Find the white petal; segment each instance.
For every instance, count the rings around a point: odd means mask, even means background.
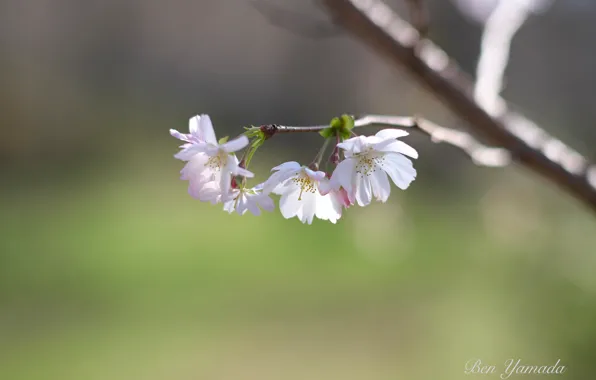
[[[284,184],[287,180],[298,175],[300,169],[290,169],[285,170],[281,170],[271,175],[269,179],[264,183],[262,192],[265,194],[268,194],[272,192],[279,194],[279,187]]]
[[[261,211],[257,204],[249,201],[248,203],[247,201],[247,207],[248,209],[253,215],[258,216],[261,214]]]
[[[305,167],[304,170],[308,176],[312,179],[316,181],[320,181],[320,180],[325,178],[326,176],[325,172],[321,171],[314,171],[307,167]]]
[[[389,152],[400,153],[409,156],[413,158],[418,158],[418,152],[414,148],[407,144],[401,141],[393,140],[385,140],[373,146],[375,150],[382,152]]]
[[[220,184],[221,190],[224,195],[228,193],[231,189],[232,174],[237,170],[237,161],[232,157],[228,156],[226,162],[220,172],[221,173]]]
[[[202,118],[198,115],[196,115],[189,119],[189,130],[191,134],[198,137],[202,139],[202,136],[200,135],[199,126],[200,118]]]
[[[262,191],[264,186],[264,182],[262,183],[261,183],[253,187],[253,191],[254,190],[258,192]]]
[[[187,144],[180,152],[174,155],[175,158],[180,160],[187,161],[191,160],[197,153],[201,153],[203,150],[201,145],[197,144]]]
[[[222,149],[226,152],[229,153],[235,152],[240,150],[247,146],[249,144],[249,140],[246,136],[242,135],[242,136],[230,141],[223,144],[219,147]]]
[[[287,219],[291,218],[297,215],[297,214],[301,209],[303,205],[298,199],[299,192],[297,191],[295,192],[287,193],[281,196],[279,203],[281,214]]]
[[[381,168],[390,176],[395,185],[404,190],[407,189],[410,184],[416,177],[416,171],[413,167],[412,161],[398,153],[387,153],[385,156],[385,160]]]
[[[218,145],[216,137],[210,117],[205,114],[201,114],[199,120],[199,135],[202,139],[204,141],[209,144]]]
[[[303,203],[302,210],[302,214],[298,215],[300,219],[303,223],[312,224],[316,212],[317,202],[317,198],[323,197],[316,192],[312,193],[310,192],[304,191],[301,196],[301,202]]]
[[[319,182],[318,187],[318,189],[321,195],[325,195],[334,190],[331,185],[330,179],[324,178]]]
[[[317,207],[316,214],[317,218],[324,220],[328,220],[335,224],[338,219],[340,218],[342,209],[340,204],[336,198],[335,193],[331,193],[325,196],[319,196],[317,200]]]
[[[204,153],[210,156],[215,156],[220,153],[219,147],[216,145],[204,143],[200,143],[198,144],[194,144],[195,148],[196,151]]]
[[[261,194],[257,196],[254,198],[258,197],[256,201],[262,209],[270,212],[274,210],[275,206],[275,205],[273,201],[270,197],[266,195]]]
[[[390,194],[391,189],[389,181],[385,172],[381,168],[377,167],[371,174],[369,177],[371,183],[372,193],[375,198],[376,199],[382,202],[386,202]]]
[[[235,176],[242,176],[248,178],[253,178],[255,174],[246,169],[239,166],[239,161],[235,155],[231,154],[232,155],[227,155],[227,159],[226,164],[224,170]]]
[[[242,176],[248,178],[252,178],[254,177],[254,173],[244,168],[238,167],[236,167],[234,172],[233,174],[237,176]]]
[[[356,174],[355,172],[356,160],[352,158],[347,158],[339,163],[332,174],[330,181],[330,186],[332,189],[339,190],[340,187],[344,187],[345,190],[350,194],[353,190],[353,181]]]
[[[374,135],[378,137],[382,140],[391,139],[395,139],[409,135],[409,133],[404,130],[400,129],[384,129],[378,132]]]
[[[289,162],[286,162],[275,167],[270,170],[273,171],[292,170],[297,170],[301,168],[301,166],[298,162],[292,161]]]
[[[251,203],[246,195],[247,194],[242,193],[237,200],[236,210],[239,215],[243,215],[246,211],[246,210],[251,208]],[[257,208],[257,212],[259,213],[258,206]]]
[[[224,204],[224,211],[226,211],[231,214],[234,210],[234,206],[235,202],[232,198],[232,200],[226,201]]]
[[[360,206],[365,206],[371,203],[372,197],[371,185],[369,179],[366,175],[362,175],[357,183],[355,190],[355,196],[356,200]]]
[[[367,141],[365,136],[358,136],[345,140],[344,142],[337,144],[338,147],[345,150],[347,152],[354,154],[360,153],[365,149],[367,145]]]

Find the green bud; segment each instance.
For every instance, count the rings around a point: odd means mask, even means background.
[[[342,140],[348,139],[351,135],[351,131],[354,127],[354,118],[349,115],[345,114],[340,117],[335,117],[330,121],[330,126],[326,128],[319,132],[320,135],[325,138],[330,138],[339,135]]]

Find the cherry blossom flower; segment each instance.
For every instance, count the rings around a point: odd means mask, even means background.
[[[262,193],[263,183],[252,188],[241,187],[232,189],[227,197],[227,199],[224,203],[224,210],[230,213],[236,211],[239,215],[243,215],[247,210],[256,216],[260,215],[261,209],[272,212],[275,207],[273,200],[266,194]]]
[[[170,129],[170,134],[174,137],[186,143],[180,146],[182,149],[177,155],[176,153],[175,158],[186,161],[190,160],[196,153],[195,149],[193,147],[198,144],[205,143],[208,139],[214,142],[215,136],[211,120],[208,115],[202,114],[204,115],[197,115],[189,119],[189,134],[182,133],[174,129]]]
[[[369,205],[373,197],[378,201],[386,202],[390,194],[391,188],[387,175],[401,189],[406,189],[417,176],[411,160],[404,155],[414,158],[418,157],[417,150],[396,138],[408,135],[406,131],[394,129],[380,130],[375,136],[358,136],[344,141],[336,146],[344,150],[345,159],[338,164],[331,177],[330,184],[331,189],[345,188],[351,203],[355,201],[361,206]]]
[[[296,162],[287,162],[271,169],[276,172],[265,182],[262,192],[266,194],[272,192],[281,196],[279,203],[281,213],[287,219],[296,217],[303,223],[311,224],[315,216],[320,219],[329,221],[335,224],[341,216],[344,203],[339,192],[330,192],[324,195],[319,190],[320,184],[328,188],[328,180],[325,173],[321,171],[314,171]]]
[[[222,201],[222,197],[230,191],[231,177],[241,175],[249,178],[254,177],[253,173],[239,166],[238,160],[233,153],[246,147],[249,142],[247,137],[243,135],[231,141],[220,144],[217,140],[210,117],[203,114],[189,119],[189,134],[184,134],[172,129],[169,134],[186,143],[181,146],[182,150],[174,157],[187,162],[181,173],[181,179],[189,181],[189,193],[194,197],[202,201],[208,201],[215,203]]]

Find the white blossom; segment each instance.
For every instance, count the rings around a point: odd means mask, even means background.
[[[341,216],[344,203],[339,192],[330,192],[324,195],[319,190],[319,185],[328,188],[328,179],[323,171],[314,171],[296,162],[287,162],[271,169],[276,172],[264,183],[263,194],[271,192],[281,195],[279,203],[281,213],[287,219],[296,217],[303,223],[311,224],[315,216],[320,219],[336,223]]]
[[[408,135],[406,131],[394,129],[380,130],[375,136],[358,136],[347,140],[337,145],[344,150],[345,159],[338,164],[333,173],[329,184],[331,189],[338,190],[341,186],[345,189],[351,202],[364,206],[369,205],[373,197],[378,201],[386,202],[390,194],[391,189],[387,174],[400,189],[406,189],[417,176],[411,160],[405,157],[405,155],[415,158],[419,156],[414,148],[396,139]]]
[[[262,193],[263,184],[251,188],[241,187],[232,189],[227,197],[229,199],[224,202],[224,210],[230,213],[236,211],[239,215],[243,215],[248,210],[253,214],[258,216],[261,212],[261,209],[272,212],[275,207],[274,203],[268,194]]]

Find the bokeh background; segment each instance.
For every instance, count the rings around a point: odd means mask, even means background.
[[[229,215],[216,206],[192,200],[178,174],[183,164],[173,158],[179,143],[168,135],[169,127],[185,131],[191,115],[210,113],[219,136],[239,134],[243,125],[270,123],[304,125],[324,123],[341,113],[419,114],[454,129],[467,127],[400,71],[390,67],[365,46],[345,35],[332,38],[306,38],[270,24],[248,1],[64,0],[10,0],[0,2],[0,378],[8,380],[65,379],[235,379],[461,379],[481,376],[464,374],[464,364],[475,357],[502,370],[504,361],[519,357],[525,364],[552,365],[559,359],[568,369],[562,378],[587,380],[596,374],[596,224],[592,213],[541,178],[516,165],[502,169],[478,168],[456,150],[415,134],[406,139],[419,150],[418,178],[406,192],[394,189],[389,203],[348,210],[337,225],[317,220],[310,226],[282,218],[278,211],[257,217]],[[596,95],[596,1],[559,0],[546,12],[530,18],[514,40],[504,96],[549,131],[594,160]],[[482,0],[476,2],[427,0],[432,21],[431,37],[473,74],[479,49],[481,26],[477,21],[495,2]],[[321,143],[317,135],[286,136],[273,138],[253,159],[256,175],[263,180],[271,167],[287,160],[312,160]],[[325,17],[312,2],[270,1],[303,15],[297,21],[316,24]],[[405,16],[401,0],[388,3]]]

